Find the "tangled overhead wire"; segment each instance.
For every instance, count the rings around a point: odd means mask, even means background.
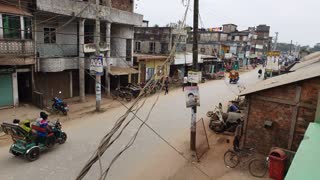
[[[141,129],[145,124],[148,120],[152,111],[156,104],[159,98],[159,93],[155,101],[150,109],[146,118],[139,127],[133,137],[129,141],[125,147],[113,158],[108,167],[105,171],[102,170],[101,157],[112,144],[120,137],[122,133],[125,129],[137,116],[133,111],[134,107],[136,107],[138,102],[142,100],[145,96],[144,93],[146,88],[150,87],[152,81],[149,81],[145,86],[141,92],[141,94],[137,97],[133,103],[127,110],[116,122],[112,129],[102,139],[97,149],[83,168],[79,174],[76,178],[78,180],[84,178],[91,168],[95,162],[99,160],[100,170],[100,179],[106,179],[107,176],[110,169],[116,160],[128,149],[129,149],[134,142]],[[182,23],[180,23],[178,27],[179,31],[178,35],[179,37],[184,29],[186,19],[190,4],[190,0],[188,0],[186,11],[185,11]],[[174,45],[171,51],[169,56],[166,60],[161,66],[162,68],[166,65],[172,63],[174,55],[176,50],[177,42],[174,42]],[[146,100],[145,98],[143,102],[138,108],[137,106],[136,112],[138,112],[143,106]],[[131,119],[125,122],[130,113],[132,113],[135,115]],[[115,134],[121,127],[125,123],[120,131],[116,137],[112,139]],[[162,87],[164,83],[163,83],[165,75],[162,75],[160,79],[162,79]],[[155,79],[155,73],[152,78]]]

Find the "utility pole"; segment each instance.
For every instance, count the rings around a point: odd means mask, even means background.
[[[275,31],[276,36],[273,49],[275,52],[277,48],[278,34],[280,33],[276,32]]]
[[[96,49],[95,58],[99,58],[100,54],[100,29],[99,6],[99,0],[96,0],[96,11],[95,28],[95,43]],[[96,73],[96,88],[95,86],[96,94],[96,111],[101,111],[101,75],[98,73]]]
[[[193,34],[193,70],[197,72],[198,70],[198,31],[199,5],[199,0],[194,0],[194,8]],[[196,117],[197,111],[197,105],[196,105],[191,108],[191,126],[190,145],[190,149],[194,151],[196,150],[196,123],[197,115]]]

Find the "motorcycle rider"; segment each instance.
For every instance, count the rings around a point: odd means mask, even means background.
[[[46,136],[48,131],[51,131],[48,125],[48,120],[47,122],[48,115],[44,112],[40,112],[40,116],[36,121],[35,125],[41,128],[47,129],[46,130],[46,132],[42,132],[38,130],[37,133],[39,136],[44,137]]]

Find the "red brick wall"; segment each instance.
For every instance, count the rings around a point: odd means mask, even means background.
[[[250,109],[248,114],[247,125],[245,135],[245,145],[250,146],[256,146],[257,150],[264,153],[268,153],[271,147],[275,146],[287,148],[288,144],[291,122],[294,106],[262,100],[253,99],[255,96],[270,97],[285,100],[295,101],[296,87],[298,85],[302,86],[300,103],[305,103],[312,105],[311,108],[299,107],[293,140],[292,150],[297,150],[309,123],[314,121],[316,106],[318,99],[318,93],[320,90],[320,77],[303,81],[298,84],[290,84],[255,93],[250,95]],[[266,120],[273,120],[273,127],[269,129],[263,127]]]
[[[259,92],[258,92],[254,94],[256,95],[267,97],[274,98],[279,98],[285,100],[293,100],[295,97],[296,93],[295,84],[288,84],[290,85],[286,85],[274,88]]]
[[[271,147],[274,146],[286,148],[289,136],[290,125],[291,115],[292,108],[288,105],[284,105],[276,103],[268,102],[261,100],[250,100],[250,109],[248,122],[247,127],[246,136],[246,140],[245,145],[252,146],[256,147],[259,152],[268,153]],[[264,127],[264,122],[267,120],[273,120],[273,127],[270,129]]]
[[[311,104],[315,106],[317,105],[318,93],[318,92],[320,88],[320,78],[315,78],[313,79],[307,80],[301,83],[302,87],[301,101],[305,103]]]
[[[118,9],[126,11],[133,12],[133,0],[112,0],[112,7]]]

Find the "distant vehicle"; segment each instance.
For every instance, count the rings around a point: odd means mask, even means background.
[[[68,111],[69,111],[69,107],[68,107],[67,103],[63,102],[60,98],[56,97],[55,96],[52,100],[53,102],[52,106],[52,110],[56,112],[61,112],[65,115],[67,115]],[[61,91],[59,91],[59,94],[61,94]]]
[[[237,71],[233,70],[231,72],[230,70],[229,76],[230,80],[229,81],[230,84],[237,84],[237,83],[239,79],[239,73]]]

